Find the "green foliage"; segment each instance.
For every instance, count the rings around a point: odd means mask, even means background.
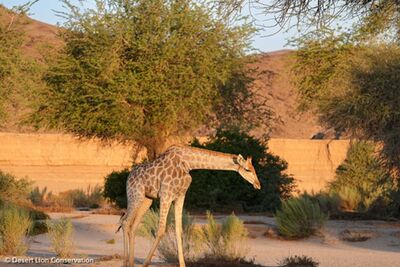
[[[44,205],[46,198],[48,194],[47,189],[47,187],[44,187],[41,191],[40,189],[37,185],[29,194],[29,198],[33,205]]]
[[[295,186],[293,177],[284,173],[287,168],[287,163],[278,157],[267,152],[268,150],[266,143],[247,134],[237,129],[233,129],[225,130],[219,129],[214,137],[204,145],[195,140],[192,145],[197,147],[234,154],[241,154],[245,157],[252,156],[255,169],[262,186],[262,190],[256,190],[249,184],[241,178],[239,174],[232,172],[197,170],[190,172],[193,178],[186,197],[186,204],[189,209],[197,209],[219,211],[231,211],[236,209],[248,211],[258,211],[273,210],[280,205],[280,200],[289,197]]]
[[[207,212],[207,224],[202,226],[202,231],[203,241],[206,247],[206,253],[207,257],[222,260],[237,260],[244,259],[248,251],[248,248],[246,244],[248,233],[241,220],[233,214],[229,216],[223,221],[222,225],[218,225],[210,212]]]
[[[27,247],[25,239],[30,231],[32,226],[32,222],[30,218],[28,213],[24,210],[14,206],[7,206],[9,205],[0,207],[0,255],[8,255],[17,256],[25,254],[27,250]]]
[[[307,237],[313,234],[323,226],[325,222],[328,218],[328,215],[322,212],[319,205],[306,196],[302,196],[297,198],[293,198],[283,201],[281,208],[277,211],[275,215],[278,226],[278,230],[281,235],[288,238],[294,238],[294,239]]]
[[[71,220],[66,218],[61,218],[60,220],[56,221],[47,220],[46,222],[48,230],[48,234],[52,244],[54,252],[56,253],[58,257],[63,258],[67,258],[72,256],[73,246],[73,226]]]
[[[329,189],[331,193],[336,194],[340,199],[342,209],[353,211],[365,212],[377,206],[385,206],[389,203],[390,193],[394,186],[392,178],[377,156],[375,151],[376,149],[374,143],[364,142],[358,142],[352,144],[348,152],[345,161],[336,169],[336,177],[334,181],[330,183]]]
[[[147,148],[151,157],[158,153],[167,137],[192,130],[204,123],[211,115],[214,102],[220,97],[218,89],[244,66],[243,57],[248,48],[251,34],[254,30],[247,24],[229,24],[209,9],[207,5],[192,0],[164,1],[130,0],[126,1],[108,0],[96,0],[94,8],[81,10],[66,0],[62,1],[71,9],[65,14],[66,20],[62,37],[66,44],[59,57],[46,74],[45,80],[50,87],[41,94],[41,104],[33,115],[33,120],[40,126],[63,129],[82,137],[98,137],[102,139],[133,140]]]
[[[292,41],[298,48],[294,55],[295,63],[292,67],[292,71],[293,75],[292,79],[300,95],[299,102],[299,107],[301,111],[309,109],[320,111],[333,94],[341,89],[334,86],[337,84],[332,84],[332,81],[339,82],[334,79],[340,79],[342,74],[342,70],[346,65],[346,59],[349,55],[354,47],[351,36],[348,32],[338,34],[334,29],[322,29],[320,30],[308,33]]]
[[[287,257],[281,261],[280,265],[283,267],[315,267],[319,266],[319,263],[310,257],[306,256],[302,255],[304,256],[293,255],[295,256],[291,256]]]
[[[201,248],[201,237],[193,222],[193,218],[184,209],[182,216],[182,224],[183,232],[182,232],[184,256],[186,260],[191,261],[196,260],[199,255]],[[160,257],[167,262],[178,262],[177,247],[175,232],[174,207],[171,208],[167,218],[167,225],[166,232],[157,249]],[[154,240],[158,229],[159,219],[159,210],[150,209],[144,216],[141,224],[138,230],[138,234],[149,239]]]
[[[127,169],[120,171],[114,171],[105,177],[105,181],[103,194],[104,198],[115,204],[120,208],[126,208],[127,206],[126,182],[128,178],[130,171]]]
[[[0,203],[12,203],[22,205],[28,205],[28,195],[32,183],[25,179],[18,179],[14,176],[10,174],[0,171]]]
[[[0,101],[0,126],[10,129],[18,129],[19,125],[28,113],[37,92],[43,85],[41,78],[43,71],[44,65],[35,60],[29,59],[21,53],[24,42],[25,34],[22,26],[28,23],[24,15],[29,7],[29,4],[21,7],[17,7],[10,11],[0,6]]]

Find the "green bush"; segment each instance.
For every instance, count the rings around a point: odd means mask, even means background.
[[[0,203],[12,203],[25,206],[29,204],[28,196],[30,191],[31,183],[26,179],[18,179],[14,176],[10,174],[0,171]]]
[[[206,252],[206,257],[211,258],[227,260],[237,260],[244,259],[248,251],[248,248],[246,244],[248,234],[247,230],[244,226],[244,223],[237,217],[233,214],[229,216],[223,221],[222,225],[218,225],[210,212],[207,212],[207,224],[202,227],[202,239],[207,249]]]
[[[185,203],[189,209],[194,210],[230,211],[234,210],[241,211],[264,211],[268,210],[273,211],[280,205],[281,199],[285,199],[289,197],[294,189],[295,185],[293,177],[284,173],[287,168],[287,163],[278,157],[268,153],[267,143],[253,137],[237,129],[223,130],[219,129],[214,137],[206,144],[202,145],[196,140],[191,144],[194,146],[212,150],[235,154],[241,154],[245,157],[252,156],[255,169],[262,186],[262,190],[256,190],[237,173],[233,172],[223,171],[196,170],[190,172],[193,178],[187,194]]]
[[[344,162],[337,168],[335,180],[329,184],[329,190],[331,194],[335,194],[340,198],[341,204],[341,209],[349,211],[367,212],[374,207],[381,206],[386,206],[390,201],[391,193],[395,188],[393,180],[388,171],[383,165],[376,154],[375,144],[368,142],[361,141],[351,145]]]
[[[52,244],[54,252],[56,253],[58,257],[63,258],[71,257],[73,248],[73,226],[71,220],[66,218],[61,218],[60,220],[56,221],[47,220],[46,222],[48,230],[48,234]]]
[[[27,250],[26,240],[25,242],[26,237],[30,231],[32,226],[32,222],[29,216],[29,213],[24,210],[14,206],[2,206],[0,210],[0,255],[8,255],[17,256],[25,254]]]
[[[114,171],[105,177],[105,182],[104,187],[103,196],[112,203],[116,204],[119,208],[126,208],[127,206],[126,182],[130,172],[128,169],[125,169],[121,171]]]
[[[294,238],[294,239],[307,237],[315,233],[319,229],[320,229],[328,218],[328,215],[322,212],[318,203],[313,202],[310,198],[306,196],[301,196],[303,197],[294,198],[283,201],[280,209],[278,209],[275,215],[278,226],[278,230],[281,235],[288,238]]]

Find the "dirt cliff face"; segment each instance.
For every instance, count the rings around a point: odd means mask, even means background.
[[[55,134],[26,134],[0,133],[0,169],[14,174],[20,177],[27,177],[33,180],[37,186],[42,187],[47,186],[50,191],[57,192],[78,188],[85,188],[89,185],[103,184],[105,176],[112,171],[128,168],[132,165],[132,157],[133,153],[132,146],[117,144],[113,144],[106,146],[95,140],[82,142],[69,135]],[[316,192],[324,188],[329,180],[333,179],[336,168],[345,158],[349,142],[344,140],[337,140],[333,141],[325,140],[272,139],[268,144],[271,152],[287,160],[289,164],[288,173],[293,174],[298,181],[300,191]],[[146,154],[142,150],[136,161],[141,161]]]

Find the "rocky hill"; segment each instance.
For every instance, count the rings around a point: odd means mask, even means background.
[[[291,57],[292,51],[288,50],[283,50],[270,53],[260,54],[256,63],[252,63],[251,67],[256,67],[259,73],[255,82],[255,86],[259,89],[261,94],[268,97],[268,104],[275,113],[278,119],[272,124],[257,130],[256,133],[265,132],[267,129],[272,128],[271,137],[276,138],[310,139],[315,135],[319,133],[325,133],[325,137],[329,136],[329,132],[319,124],[317,118],[311,114],[301,114],[296,110],[297,94],[295,89],[290,81],[290,64],[294,61]],[[25,39],[22,50],[29,57],[40,58],[43,47],[47,46],[58,47],[62,46],[62,42],[58,36],[58,28],[54,26],[26,17],[24,17],[24,24],[21,28],[25,33]],[[0,23],[8,23],[13,15],[12,13],[0,5]],[[269,74],[272,72],[273,74],[272,79]],[[4,132],[8,129],[0,129]]]

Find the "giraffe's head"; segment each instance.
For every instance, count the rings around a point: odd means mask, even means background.
[[[252,164],[252,157],[248,157],[247,159],[244,159],[242,155],[238,155],[237,160],[237,162],[239,166],[238,171],[241,176],[247,181],[252,184],[255,189],[259,189],[262,187],[261,186],[254,168]]]

